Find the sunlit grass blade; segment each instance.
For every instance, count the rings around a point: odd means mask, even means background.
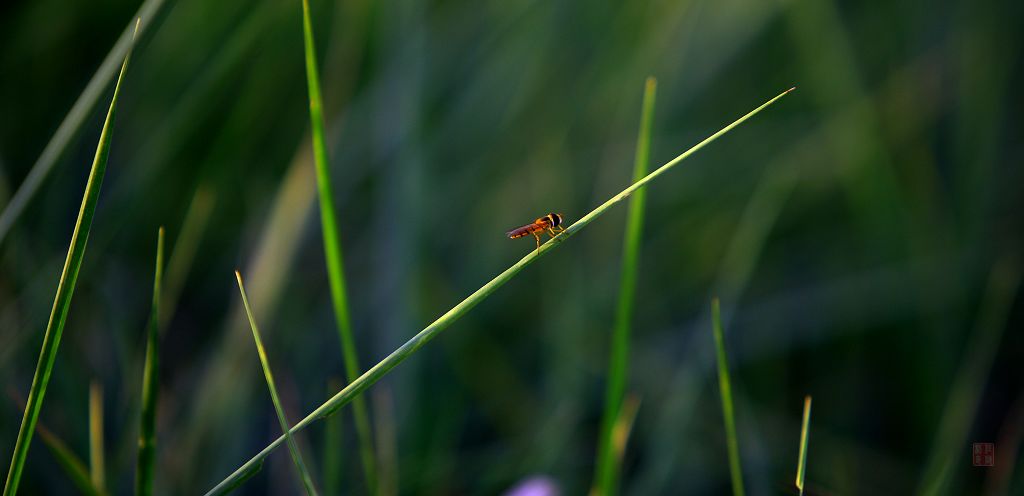
[[[631,326],[634,310],[640,238],[642,231],[646,190],[640,189],[630,200],[628,217],[624,235],[622,264],[618,305],[611,337],[610,355],[608,367],[605,404],[599,441],[593,494],[611,496],[617,492],[619,468],[612,449],[612,439],[614,426],[620,416],[624,398],[628,373]],[[656,80],[650,76],[646,81],[643,99],[639,131],[635,155],[632,182],[639,181],[647,174],[656,89]]]
[[[811,410],[812,400],[810,395],[805,397],[802,421],[800,443],[797,472],[796,476],[795,483],[800,495],[802,496],[804,492],[804,485],[806,473],[806,468],[807,452],[809,437],[809,425]]]
[[[979,405],[986,381],[1003,335],[1007,327],[1007,320],[1020,284],[1022,274],[1018,259],[1006,258],[999,261],[992,267],[976,321],[966,348],[964,358],[949,390],[949,396],[941,417],[929,459],[919,484],[918,493],[931,496],[950,492],[949,484],[957,468],[957,459],[968,456],[970,452],[967,439]]]
[[[101,385],[94,380],[90,385],[89,404],[89,434],[90,456],[90,476],[92,484],[101,492],[105,492],[105,455],[103,419],[103,394]]]
[[[317,494],[310,475],[306,467],[294,438],[290,432],[289,425],[278,395],[270,366],[255,319],[249,304],[240,273],[235,271],[236,278],[243,303],[250,325],[261,364],[273,404],[280,424],[286,438],[293,461],[307,494],[312,496]]]
[[[164,227],[159,227],[158,234],[151,311],[147,328],[147,340],[142,390],[142,402],[135,483],[135,495],[151,495],[153,490],[156,438],[155,432],[156,427],[157,402],[159,390],[159,331],[161,319],[160,310],[165,234]]]
[[[127,68],[131,52],[130,48],[125,57],[117,81],[101,134],[62,272],[47,327],[20,429],[12,455],[12,459],[4,490],[4,496],[12,496],[16,494],[33,434],[52,370],[84,254],[102,183],[105,174],[117,101],[122,81]]]
[[[612,433],[611,450],[614,457],[616,465],[620,467],[624,458],[627,445],[638,411],[640,404],[640,399],[634,393],[626,397],[620,410],[620,414],[614,425]]]
[[[342,255],[329,172],[329,164],[325,136],[319,77],[309,4],[308,0],[303,0],[303,25],[306,72],[308,87],[312,138],[325,257],[333,307],[341,345],[346,376],[349,382],[355,381],[361,373],[349,313]],[[375,458],[371,428],[365,400],[361,398],[355,398],[353,410],[368,494],[376,493],[376,477]]]
[[[712,302],[713,332],[716,350],[716,357],[720,392],[721,396],[727,444],[730,472],[732,482],[733,494],[737,496],[742,496],[744,492],[740,459],[736,429],[730,377],[724,345],[723,332],[720,313],[720,302],[716,297]]]
[[[701,149],[763,110],[793,90],[792,88],[766,102],[663,165],[594,209],[554,238],[547,241],[538,249],[530,251],[527,255],[467,297],[367,371],[292,427],[291,434],[299,432],[320,418],[330,415],[348,403],[456,321],[525,268],[561,244],[612,207]],[[281,436],[254,456],[206,494],[224,494],[237,486],[239,478],[250,475],[256,466],[287,439]]]
[[[0,244],[2,242],[29,202],[38,191],[40,186],[98,101],[118,68],[118,62],[125,57],[138,33],[145,31],[149,23],[138,23],[139,19],[151,20],[155,19],[165,0],[146,0],[139,8],[136,14],[132,19],[136,20],[134,27],[130,24],[112,48],[73,105],[15,193],[0,215]]]

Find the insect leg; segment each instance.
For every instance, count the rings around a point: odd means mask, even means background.
[[[537,250],[539,250],[540,244],[540,239],[539,235],[535,232],[531,233],[533,234],[536,240],[537,246]]]
[[[552,239],[553,238],[557,235],[556,234],[552,228],[548,228],[546,231]]]

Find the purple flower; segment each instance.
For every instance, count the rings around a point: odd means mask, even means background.
[[[533,476],[522,481],[504,493],[504,496],[559,496],[560,492],[558,487],[554,480],[546,476]]]

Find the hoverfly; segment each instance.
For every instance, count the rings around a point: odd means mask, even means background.
[[[529,235],[533,235],[536,240],[538,251],[540,246],[540,232],[547,232],[553,238],[558,234],[565,230],[561,225],[563,220],[561,214],[555,213],[550,213],[545,216],[537,219],[532,223],[509,231],[505,234],[511,239],[513,239]]]

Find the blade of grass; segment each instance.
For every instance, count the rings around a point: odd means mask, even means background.
[[[711,303],[711,312],[712,332],[715,336],[715,357],[718,363],[718,388],[722,395],[722,416],[725,420],[725,439],[729,452],[729,474],[732,478],[732,493],[737,496],[743,496],[743,472],[740,468],[740,444],[736,437],[736,417],[733,412],[732,395],[732,385],[729,379],[729,364],[725,358],[725,341],[722,335],[722,310],[717,297]]]
[[[418,350],[529,265],[565,241],[616,204],[712,142],[752,117],[795,89],[791,88],[766,102],[671,160],[591,211],[554,238],[547,241],[477,290],[410,339],[292,427],[290,434],[298,432],[319,419],[330,415],[351,401],[395,367]],[[250,476],[253,469],[286,439],[282,435],[209,491],[208,495],[225,494],[235,487],[242,476]]]
[[[809,438],[809,423],[811,411],[812,400],[810,395],[806,395],[804,405],[802,421],[800,442],[797,472],[795,482],[795,484],[801,496],[803,495],[806,472],[807,449]]]
[[[98,496],[102,494],[93,484],[89,470],[84,461],[73,452],[70,447],[44,425],[41,421],[36,427],[36,431],[63,471],[67,474],[71,481],[82,494],[89,496]],[[8,390],[9,396],[19,409],[24,410],[25,402],[14,390]]]
[[[278,419],[287,441],[292,458],[307,494],[313,496],[317,494],[310,475],[306,467],[294,438],[290,431],[287,419],[278,395],[270,366],[255,319],[251,310],[240,273],[236,269],[235,274],[242,300],[251,328],[254,340],[270,394]]]
[[[307,218],[315,215],[316,183],[310,138],[303,138],[291,158],[257,235],[249,261],[243,269],[247,275],[250,303],[264,315],[273,315],[279,308],[278,303],[286,287],[301,247]],[[248,402],[250,385],[243,385],[241,390],[228,401],[223,401],[222,391],[233,389],[234,372],[247,358],[237,340],[247,337],[238,333],[229,333],[212,354],[219,357],[216,364],[203,373],[202,385],[194,394],[188,414],[193,420],[189,430],[176,439],[167,439],[162,441],[168,452],[201,450],[226,434],[219,426],[231,422],[239,406]],[[321,85],[330,88],[334,97],[324,102],[324,117],[336,116],[332,123],[342,123],[348,114],[342,108],[357,103],[348,101],[359,81],[368,35],[364,26],[375,24],[368,19],[378,10],[365,2],[342,2],[343,7],[335,10],[337,14],[332,37],[324,60]],[[200,492],[206,472],[222,473],[223,469],[208,465],[200,472],[191,471],[188,477],[177,477],[179,492]],[[233,327],[246,319],[239,303],[232,311],[228,325]],[[371,169],[359,169],[359,175],[368,175]],[[358,453],[352,455],[358,465]],[[296,7],[290,2],[283,7]],[[170,264],[167,278],[170,285]]]
[[[616,318],[613,329],[608,368],[605,404],[597,454],[597,463],[593,494],[612,496],[617,492],[619,469],[612,448],[612,438],[615,424],[619,418],[623,403],[629,364],[630,336],[634,308],[640,238],[642,230],[645,199],[645,190],[640,189],[630,200],[628,218],[624,235],[620,290]],[[646,80],[643,100],[641,118],[634,163],[632,182],[640,181],[647,173],[657,82],[652,76]]]
[[[89,404],[89,434],[90,456],[90,475],[93,486],[105,493],[105,459],[103,417],[103,397],[102,386],[94,380],[90,385]]]
[[[114,75],[117,68],[117,62],[125,57],[138,33],[145,31],[149,23],[138,23],[139,19],[155,20],[165,0],[147,0],[140,6],[133,19],[137,21],[128,25],[123,34],[111,49],[71,108],[15,193],[0,215],[0,244],[4,239],[33,196],[37,193],[40,186],[101,96],[104,89]]]
[[[619,417],[614,424],[611,449],[615,458],[615,464],[620,467],[625,454],[625,450],[637,415],[640,404],[640,399],[635,394],[631,394],[624,400]]]
[[[101,134],[64,266],[59,282],[28,399],[13,453],[4,491],[4,496],[15,496],[25,461],[53,367],[78,275],[85,252],[90,230],[107,164],[116,105],[122,80],[127,68],[131,52],[130,46],[121,68]],[[138,19],[136,25],[136,33],[139,25]]]
[[[154,473],[156,438],[155,432],[156,426],[157,402],[159,390],[159,329],[161,325],[160,305],[163,268],[165,229],[161,226],[158,231],[158,235],[151,312],[149,320],[142,390],[142,402],[135,485],[135,495],[152,495]]]
[[[303,25],[305,57],[314,158],[325,255],[332,300],[342,351],[347,380],[351,382],[358,378],[360,371],[347,300],[343,261],[328,167],[329,165],[325,136],[319,80],[309,4],[308,0],[303,0]],[[354,400],[353,410],[368,494],[376,493],[376,477],[375,458],[371,428],[365,400],[361,397]]]
[[[315,195],[314,184],[314,169],[305,146],[293,159],[274,197],[272,204],[245,269],[250,285],[248,296],[252,305],[265,315],[274,314],[290,275],[307,215],[312,211],[312,202]],[[243,349],[247,350],[249,336],[229,331],[213,354],[219,358],[203,375],[200,386],[194,394],[194,407],[190,409],[191,428],[175,439],[168,438],[163,443],[169,452],[190,452],[207,449],[210,442],[216,444],[224,433],[218,426],[225,425],[238,410],[250,402],[251,384],[238,384],[236,371],[252,356],[243,356]],[[226,327],[233,329],[240,325],[249,325],[240,302],[232,309]],[[202,490],[194,477],[176,477],[177,492],[194,493]],[[238,393],[226,398],[222,395],[227,389]],[[205,466],[202,471],[214,469]]]

